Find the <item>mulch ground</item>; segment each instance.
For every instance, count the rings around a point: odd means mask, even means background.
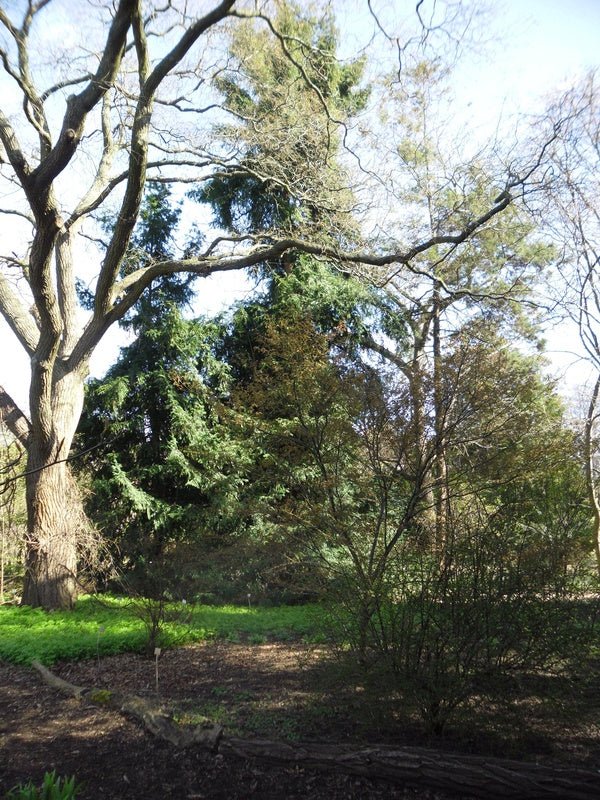
[[[253,798],[334,800],[350,798],[416,798],[442,800],[442,793],[338,774],[314,771],[213,754],[192,747],[181,751],[145,732],[139,724],[116,713],[69,698],[44,684],[36,671],[0,662],[0,796],[17,783],[31,779],[39,784],[45,771],[54,769],[63,776],[75,775],[82,788],[79,798],[151,799]],[[329,665],[323,653],[305,646],[281,643],[256,645],[210,642],[162,653],[159,660],[159,697],[164,704],[176,708],[181,721],[198,722],[205,718],[221,723],[231,735],[277,739],[417,745],[430,743],[416,723],[397,728],[351,686]],[[76,685],[104,687],[144,696],[156,696],[155,662],[131,653],[97,660],[56,664],[53,672]],[[587,728],[579,738],[570,736],[566,752],[571,767],[575,756],[584,765],[600,762],[599,730]],[[545,738],[539,754],[527,754],[537,760],[556,762],[557,753]],[[464,751],[475,750],[464,735],[457,744]],[[555,732],[557,740],[562,736],[564,745],[565,730]],[[441,745],[451,750],[453,742],[446,740]]]

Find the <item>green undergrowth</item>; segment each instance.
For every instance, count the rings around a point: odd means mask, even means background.
[[[79,599],[73,611],[63,612],[58,611],[48,612],[27,607],[0,606],[0,659],[20,663],[31,663],[34,659],[49,666],[57,661],[90,658],[126,652],[142,652],[147,645],[147,632],[137,604],[127,599],[103,596],[99,598],[86,596]],[[218,638],[236,642],[262,643],[267,641],[322,640],[323,614],[317,605],[248,608],[231,606],[187,606],[183,608],[176,604],[169,608],[162,639],[163,644],[180,644]]]

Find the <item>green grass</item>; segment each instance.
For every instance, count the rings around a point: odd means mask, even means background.
[[[147,636],[138,605],[128,600],[103,596],[100,600],[91,596],[79,598],[73,612],[47,612],[27,607],[0,606],[0,659],[20,663],[30,663],[33,659],[49,665],[59,660],[67,660],[143,650]],[[171,619],[164,627],[167,640],[178,643],[199,641],[215,638],[255,643],[273,640],[286,641],[297,639],[316,640],[321,638],[323,615],[317,605],[261,608],[199,606],[182,608],[178,606],[169,607],[168,612]],[[178,621],[178,609],[183,611]]]

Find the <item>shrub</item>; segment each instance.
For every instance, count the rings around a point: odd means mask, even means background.
[[[413,698],[430,731],[440,734],[455,710],[477,690],[481,691],[489,681],[517,670],[549,669],[591,646],[597,629],[597,600],[590,600],[582,611],[580,576],[573,570],[560,573],[539,556],[533,559],[529,550],[517,548],[497,531],[475,527],[451,538],[441,556],[422,552],[405,542],[388,562],[385,578],[367,588],[355,579],[342,594],[345,634],[364,667],[384,667],[394,688]]]

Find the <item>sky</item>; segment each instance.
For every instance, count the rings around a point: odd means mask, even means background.
[[[506,0],[494,4],[495,14],[487,19],[482,33],[487,42],[478,53],[471,53],[457,72],[457,110],[475,120],[483,133],[494,130],[499,120],[507,123],[515,114],[528,115],[542,110],[545,96],[566,88],[588,69],[600,66],[600,0]],[[27,409],[28,364],[11,332],[5,325],[0,325],[0,382],[23,409]],[[200,313],[214,313],[247,294],[251,287],[231,274],[223,274],[197,283],[200,293],[195,309]],[[570,352],[576,347],[572,331],[551,331],[548,337],[548,353],[556,370],[570,386],[584,380],[586,375],[577,365],[578,358]],[[116,358],[121,338],[115,327],[92,360],[92,374],[101,375]],[[413,8],[415,3],[407,0],[393,0],[387,6],[387,15]],[[6,234],[6,218],[0,217],[0,243]],[[467,0],[467,4],[477,6],[479,0]]]
[[[568,86],[577,75],[586,70],[600,65],[600,0],[505,0],[497,3],[488,54],[476,59],[471,79],[465,75],[464,91],[470,96],[475,107],[489,102],[490,93],[503,103],[507,112],[518,110],[522,113],[536,112],[541,106],[540,100],[545,94]]]
[[[506,118],[512,114],[529,115],[543,110],[545,97],[567,89],[580,76],[590,69],[600,68],[600,0],[507,0],[501,4],[495,24],[500,34],[499,43],[491,49],[491,58],[480,65],[477,80],[470,83],[467,78],[463,83],[475,109],[489,103],[490,88],[495,96],[494,108],[502,108]],[[582,358],[582,350],[574,324],[564,322],[545,331],[546,352],[551,361],[551,372],[559,381],[558,389],[575,408],[579,407],[582,393],[588,394],[591,369]]]

